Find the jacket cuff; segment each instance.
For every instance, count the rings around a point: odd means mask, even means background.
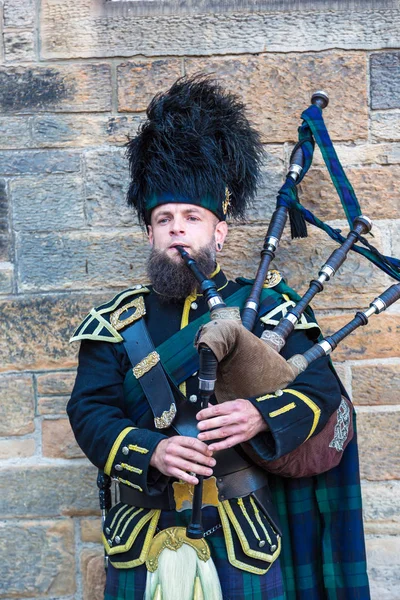
[[[260,411],[268,426],[269,431],[258,434],[248,442],[256,453],[264,460],[275,460],[295,449],[312,436],[316,429],[320,420],[321,410],[313,400],[301,392],[290,388],[282,390],[278,390],[275,394],[268,394],[257,397],[250,397],[249,401]]]
[[[108,456],[104,470],[106,474],[115,478],[120,482],[146,495],[153,495],[162,491],[167,484],[169,478],[157,472],[157,477],[155,477],[154,470],[150,465],[150,459],[158,443],[167,437],[159,433],[132,427],[127,427],[118,436],[114,443]]]

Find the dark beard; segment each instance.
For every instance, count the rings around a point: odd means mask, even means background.
[[[163,251],[152,248],[147,267],[147,273],[155,291],[166,301],[176,300],[178,301],[184,299],[198,289],[199,285],[191,271],[183,261],[175,262]],[[208,276],[212,273],[215,268],[216,260],[216,254],[213,242],[196,252],[192,252],[191,255],[195,260],[201,272]]]

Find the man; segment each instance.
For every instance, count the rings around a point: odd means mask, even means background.
[[[104,530],[104,544],[110,559],[105,597],[110,600],[212,598],[236,599],[331,598],[368,598],[367,583],[347,583],[345,573],[338,586],[355,589],[354,595],[328,595],[331,585],[324,578],[321,555],[321,522],[313,522],[308,534],[312,537],[302,558],[296,539],[303,516],[297,505],[292,515],[284,502],[294,505],[296,490],[314,494],[301,480],[286,489],[287,499],[277,506],[285,521],[279,524],[269,488],[272,484],[278,504],[287,484],[254,465],[258,461],[264,465],[294,451],[308,439],[320,432],[341,403],[341,387],[326,358],[317,360],[286,389],[254,397],[239,398],[198,410],[198,358],[192,342],[197,329],[208,319],[208,310],[194,277],[183,262],[176,246],[182,246],[197,262],[200,269],[214,281],[219,292],[228,305],[234,301],[243,306],[249,286],[244,280],[229,283],[216,261],[228,233],[226,216],[242,216],[247,203],[255,194],[263,150],[257,133],[247,121],[242,103],[206,78],[179,79],[167,93],[156,96],[147,110],[148,119],[128,146],[131,178],[128,200],[145,224],[152,249],[148,265],[149,286],[127,290],[89,314],[72,338],[81,342],[77,380],[67,409],[76,438],[91,462],[119,481],[121,501],[109,511]],[[203,497],[204,546],[191,542],[176,526],[186,527],[191,517],[191,497],[199,476],[208,478]],[[266,288],[254,333],[259,337],[274,315],[283,314],[290,301],[281,294],[289,291],[279,277],[273,289]],[[285,358],[310,348],[319,333],[317,325],[309,318],[303,320],[290,337],[282,353]],[[320,514],[304,497],[304,512]],[[284,563],[280,562],[281,526],[286,532],[283,537]],[[210,547],[212,560],[203,561],[200,555]],[[213,560],[221,587],[214,581]],[[343,576],[334,557],[334,568]]]

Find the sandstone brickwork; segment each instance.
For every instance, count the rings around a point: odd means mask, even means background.
[[[233,223],[220,260],[229,275],[254,276],[260,249],[304,111],[314,90],[325,88],[331,99],[324,115],[339,157],[358,196],[363,212],[374,220],[372,243],[380,252],[400,257],[400,9],[395,2],[356,2],[350,17],[346,2],[310,2],[293,12],[281,1],[279,9],[241,10],[215,11],[187,9],[136,14],[103,0],[0,0],[0,512],[1,600],[102,600],[104,584],[103,555],[96,483],[97,472],[76,445],[65,410],[75,379],[78,347],[67,343],[74,329],[89,310],[125,288],[146,280],[147,239],[124,203],[128,180],[124,144],[138,129],[150,98],[183,74],[212,73],[226,86],[239,94],[248,107],[249,117],[259,128],[266,151],[262,185],[245,222]],[[398,437],[400,406],[400,308],[398,304],[347,339],[334,354],[334,364],[354,401],[357,413],[368,559],[373,600],[399,600],[400,500]],[[354,253],[314,303],[323,334],[335,332],[393,281],[359,254]],[[302,293],[336,245],[323,232],[309,226],[309,239],[292,241],[285,231],[275,263],[295,289]],[[348,225],[318,149],[312,167],[301,185],[300,201],[320,218],[347,234]]]

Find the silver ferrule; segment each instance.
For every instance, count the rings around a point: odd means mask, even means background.
[[[376,312],[379,313],[386,309],[387,307],[383,300],[379,297],[372,301],[371,306],[372,307],[373,305],[376,309]]]
[[[371,306],[366,310],[361,312],[367,319],[369,319],[369,317],[377,313],[378,312],[376,307],[375,306],[371,304]]]
[[[333,349],[331,345],[325,340],[322,340],[319,344],[322,349],[324,350],[326,356],[327,355],[331,353]]]
[[[214,296],[208,300],[208,305],[210,309],[211,309],[218,305],[225,304],[220,296]]]
[[[321,283],[324,281],[328,280],[332,277],[333,277],[336,271],[328,264],[324,264],[321,269],[320,272],[320,276],[325,274],[325,278]]]
[[[250,309],[256,312],[258,311],[258,304],[256,302],[252,301],[248,301],[247,303],[246,301],[245,308],[246,308]]]
[[[299,177],[303,169],[303,167],[299,165],[294,163],[289,166],[289,175],[296,181]]]
[[[289,312],[284,318],[289,321],[294,325],[296,325],[298,321],[298,317],[292,313]]]
[[[216,380],[210,380],[200,379],[199,377],[199,389],[203,391],[213,391],[214,389]]]
[[[269,236],[267,239],[267,241],[268,249],[272,250],[276,250],[276,249],[279,244],[279,239],[274,236]],[[271,247],[271,248],[268,247],[272,246]]]

